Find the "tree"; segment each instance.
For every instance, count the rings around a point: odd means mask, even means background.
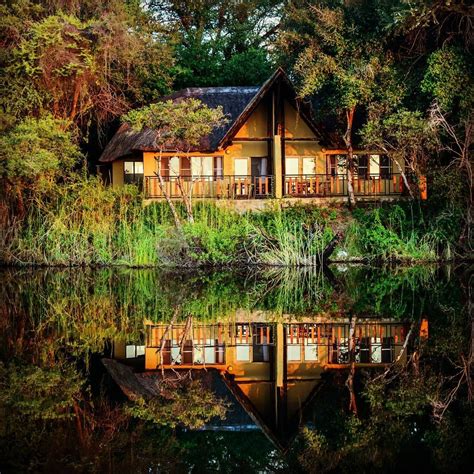
[[[150,2],[150,9],[157,15],[161,22],[178,32],[176,48],[175,87],[235,85],[259,85],[269,77],[272,67],[268,52],[279,25],[279,20],[283,1],[259,0],[249,0],[238,2],[227,0],[182,1],[178,0],[154,0]],[[240,64],[245,64],[244,68],[236,67]],[[238,75],[233,74],[237,68]]]
[[[64,13],[61,5],[52,13],[24,1],[25,11],[31,11],[29,16],[13,2],[11,8],[3,7],[3,13],[7,14],[2,25],[2,41],[5,47],[1,62],[2,67],[1,81],[2,85],[0,106],[7,117],[20,118],[27,114],[37,116],[50,110],[55,118],[69,120],[80,125],[85,133],[91,122],[102,126],[127,111],[130,107],[169,89],[171,82],[169,71],[173,60],[165,31],[156,23],[144,19],[144,13],[135,13],[121,2],[110,2],[109,9],[92,8],[88,16],[82,11]],[[27,17],[21,21],[17,18],[21,13]],[[82,19],[75,14],[82,14]]]
[[[435,137],[431,129],[429,121],[420,113],[402,109],[387,115],[378,115],[371,117],[361,130],[361,135],[366,146],[381,150],[392,158],[404,180],[405,186],[413,199],[414,193],[401,164],[407,166],[414,175],[418,176],[426,169],[429,158],[434,150]]]
[[[225,401],[217,396],[199,380],[193,380],[186,378],[181,380],[164,379],[159,385],[160,396],[147,399],[141,397],[135,398],[129,408],[129,413],[134,417],[145,420],[154,424],[174,428],[182,426],[192,429],[202,428],[205,424],[213,418],[224,419],[227,411],[227,405]]]
[[[160,160],[162,152],[169,151],[179,154],[188,153],[201,144],[202,139],[209,135],[214,129],[223,125],[226,120],[221,107],[213,109],[208,107],[197,99],[191,98],[177,101],[167,100],[150,105],[137,110],[132,110],[121,119],[137,130],[148,128],[156,132],[155,143],[159,151]],[[178,175],[176,179],[186,208],[188,220],[193,223],[192,200],[193,180],[187,191],[178,170],[176,170]],[[181,221],[173,203],[166,191],[160,171],[158,176],[161,189],[172,211],[176,226],[181,228]]]
[[[279,41],[286,54],[296,58],[289,61],[299,84],[299,94],[306,99],[316,94],[317,100],[326,102],[326,108],[332,108],[345,117],[345,129],[342,135],[347,151],[347,160],[348,188],[350,204],[355,205],[353,179],[355,168],[355,159],[353,151],[353,139],[354,119],[357,111],[370,103],[379,78],[386,73],[386,66],[380,41],[363,35],[367,25],[354,16],[351,5],[345,7],[345,2],[315,1],[308,6],[306,2],[297,2],[288,6],[286,22]]]
[[[6,206],[13,212],[17,212],[21,217],[24,209],[24,199],[25,191],[30,193],[49,190],[57,183],[68,179],[83,157],[78,145],[74,128],[68,121],[55,119],[50,114],[39,119],[26,118],[14,127],[0,138],[0,180],[4,184],[0,198],[4,201],[12,203],[16,199],[16,205]]]

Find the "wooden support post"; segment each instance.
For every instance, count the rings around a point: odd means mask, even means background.
[[[282,144],[280,135],[274,135],[273,140],[273,161],[274,159],[273,167],[274,171],[275,181],[274,193],[276,198],[282,198],[283,192],[283,185],[282,181],[283,177],[282,151]]]
[[[277,323],[276,332],[276,365],[275,363],[276,374],[275,378],[277,387],[283,387],[284,383],[284,372],[285,368],[284,357],[284,329],[282,323]]]

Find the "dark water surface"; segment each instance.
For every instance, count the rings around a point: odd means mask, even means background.
[[[112,269],[74,269],[60,270],[0,269],[0,472],[472,472],[474,467],[474,430],[472,374],[474,335],[472,289],[474,271],[469,266],[382,268],[334,265],[326,269],[281,269],[198,272]]]

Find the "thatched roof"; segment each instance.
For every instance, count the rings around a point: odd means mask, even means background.
[[[189,151],[210,152],[215,150],[223,137],[259,90],[259,87],[210,87],[208,88],[186,88],[162,99],[165,100],[177,100],[189,98],[198,99],[210,108],[222,107],[227,119],[225,125],[215,129],[210,136],[204,138],[200,146]],[[137,151],[153,151],[158,149],[155,142],[156,132],[148,128],[138,131],[133,130],[128,124],[122,124],[103,152],[100,159],[101,162],[110,162],[120,157],[125,156]]]
[[[217,128],[208,136],[203,139],[198,147],[193,148],[188,151],[206,153],[215,151],[230,141],[250,115],[261,100],[277,81],[282,82],[289,100],[297,101],[299,112],[316,134],[320,136],[311,119],[311,112],[308,105],[298,101],[296,94],[290,81],[282,69],[278,69],[261,87],[222,87],[190,88],[184,89],[162,99],[177,101],[189,98],[198,99],[210,108],[222,107],[227,119],[225,125]],[[156,142],[156,132],[148,128],[138,131],[133,130],[128,124],[122,124],[112,139],[107,145],[100,158],[100,162],[111,162],[119,158],[141,151],[159,151]],[[169,151],[174,151],[171,147]]]

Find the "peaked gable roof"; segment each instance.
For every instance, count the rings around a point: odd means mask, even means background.
[[[284,71],[280,68],[260,87],[209,87],[187,88],[160,99],[177,101],[192,98],[198,99],[208,107],[213,108],[221,106],[227,119],[225,124],[214,129],[212,133],[203,139],[198,147],[190,150],[192,152],[214,152],[229,143],[258,105],[269,90],[279,81],[283,84],[286,94],[297,104],[299,113],[318,137],[320,136],[311,118],[310,106],[298,100],[292,84]],[[156,131],[148,128],[137,131],[127,124],[122,124],[105,148],[99,161],[104,162],[110,162],[138,151],[157,151],[156,136]]]

